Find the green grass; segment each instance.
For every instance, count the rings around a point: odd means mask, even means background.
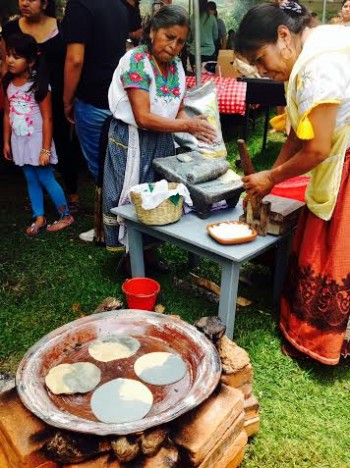
[[[124,277],[116,274],[116,266],[121,254],[111,254],[104,249],[78,241],[78,234],[92,226],[93,186],[85,173],[81,179],[82,209],[75,223],[66,230],[55,234],[43,233],[34,239],[24,236],[24,228],[30,221],[30,215],[23,210],[26,191],[21,173],[0,166],[0,219],[1,225],[0,300],[0,371],[15,371],[22,357],[29,347],[50,331],[85,314],[90,314],[106,296],[115,296],[123,299],[121,288]],[[240,283],[239,294],[253,300],[252,305],[238,311],[235,329],[235,341],[248,351],[254,368],[254,392],[261,404],[261,430],[249,443],[243,464],[243,468],[252,467],[321,467],[344,468],[350,466],[350,436],[348,415],[350,404],[350,366],[346,361],[335,367],[326,367],[313,362],[298,363],[281,354],[278,320],[271,303],[271,275],[268,268],[247,263],[244,267],[245,277],[255,276],[254,288]],[[162,288],[159,300],[166,308],[166,313],[178,314],[191,323],[201,316],[217,314],[217,306],[201,298],[193,297],[173,287],[172,275],[184,277],[188,274],[186,252],[165,244],[160,249],[160,254],[171,266],[172,274],[157,276]],[[283,140],[282,134],[269,134],[266,154],[260,155],[262,127],[260,122],[248,142],[257,169],[270,166]],[[230,160],[233,165],[237,157],[235,141],[240,133],[226,122],[224,130]],[[196,272],[216,282],[220,282],[220,269],[209,260],[202,260]],[[54,220],[54,213],[51,206],[49,213],[50,220]]]

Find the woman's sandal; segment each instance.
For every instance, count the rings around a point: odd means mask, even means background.
[[[40,233],[40,231],[44,230],[46,228],[47,224],[46,219],[42,224],[36,223],[36,221],[31,224],[31,226],[27,227],[26,230],[26,234],[31,237],[35,236]]]
[[[69,226],[74,222],[74,220],[73,216],[69,215],[67,215],[62,217],[57,221],[56,221],[52,224],[47,226],[47,228],[46,228],[48,232],[57,232],[64,229]]]

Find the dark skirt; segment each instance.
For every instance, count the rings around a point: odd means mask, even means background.
[[[280,325],[285,338],[298,350],[325,364],[334,365],[339,362],[341,352],[347,349],[346,336],[346,330],[350,313],[350,225],[348,221],[348,215],[350,211],[350,149],[345,157],[340,188],[335,208],[332,217],[328,222],[317,217],[306,208],[301,215],[293,242],[289,273],[281,302],[281,318]]]
[[[111,208],[117,207],[123,187],[127,159],[129,136],[128,125],[116,119],[112,119],[109,130],[107,151],[104,165],[103,188],[103,221],[105,233],[105,241],[106,247],[110,250],[118,250],[121,246],[118,240],[119,230],[117,219],[110,211]],[[139,183],[152,182],[157,178],[152,165],[153,159],[158,158],[172,156],[175,154],[175,149],[172,134],[168,133],[155,132],[138,129],[140,150],[140,164]]]

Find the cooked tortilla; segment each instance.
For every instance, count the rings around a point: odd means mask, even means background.
[[[98,420],[105,423],[125,423],[139,420],[145,417],[151,409],[153,402],[153,396],[150,390],[143,384],[135,380],[119,378],[110,381],[104,384],[95,390],[91,399],[91,409]]]
[[[137,359],[134,365],[135,372],[138,377],[145,382],[155,385],[165,385],[174,383],[182,379],[185,375],[187,371],[186,364],[179,355],[166,352],[152,352],[144,355]]]
[[[86,393],[94,389],[99,383],[101,379],[101,371],[96,365],[88,362],[79,362],[72,364],[61,364],[52,368],[45,377],[45,383],[52,393],[56,394],[63,394]]]
[[[88,349],[89,353],[95,360],[103,362],[107,362],[112,361],[118,359],[128,358],[134,355],[138,350],[140,346],[140,342],[132,337],[126,336],[116,337],[118,336],[113,336],[106,339],[100,339],[95,341],[90,344]]]

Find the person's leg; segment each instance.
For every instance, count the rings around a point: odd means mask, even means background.
[[[110,111],[106,109],[100,109],[77,99],[75,105],[75,116],[76,130],[83,154],[88,166],[90,172],[96,181],[99,173],[99,149],[102,127],[107,117],[111,115]]]
[[[62,96],[53,95],[52,103],[53,113],[53,137],[55,144],[58,157],[58,163],[57,167],[63,178],[65,189],[69,201],[73,201],[78,202],[77,186],[78,176],[78,162],[77,153],[74,149],[71,139],[71,130],[70,125],[66,119],[64,113]]]
[[[27,183],[28,192],[32,208],[34,221],[30,227],[26,228],[26,233],[31,236],[38,234],[46,225],[46,220],[44,214],[43,190],[37,175],[37,167],[28,165],[24,165],[23,170]]]
[[[23,170],[27,183],[28,192],[30,200],[33,213],[33,217],[36,218],[39,216],[44,216],[44,205],[43,190],[37,175],[37,167],[28,165],[24,165]]]
[[[55,205],[60,217],[59,220],[48,226],[47,229],[50,232],[54,232],[59,231],[67,227],[74,222],[74,218],[70,214],[68,204],[62,188],[56,180],[54,175],[54,171],[52,166],[47,166],[43,167],[38,167],[38,178],[41,184],[46,190]]]
[[[41,166],[37,168],[37,173],[38,179],[41,185],[45,188],[54,204],[60,216],[64,216],[69,215],[69,210],[67,201],[64,193],[62,188],[55,178],[52,166]]]

